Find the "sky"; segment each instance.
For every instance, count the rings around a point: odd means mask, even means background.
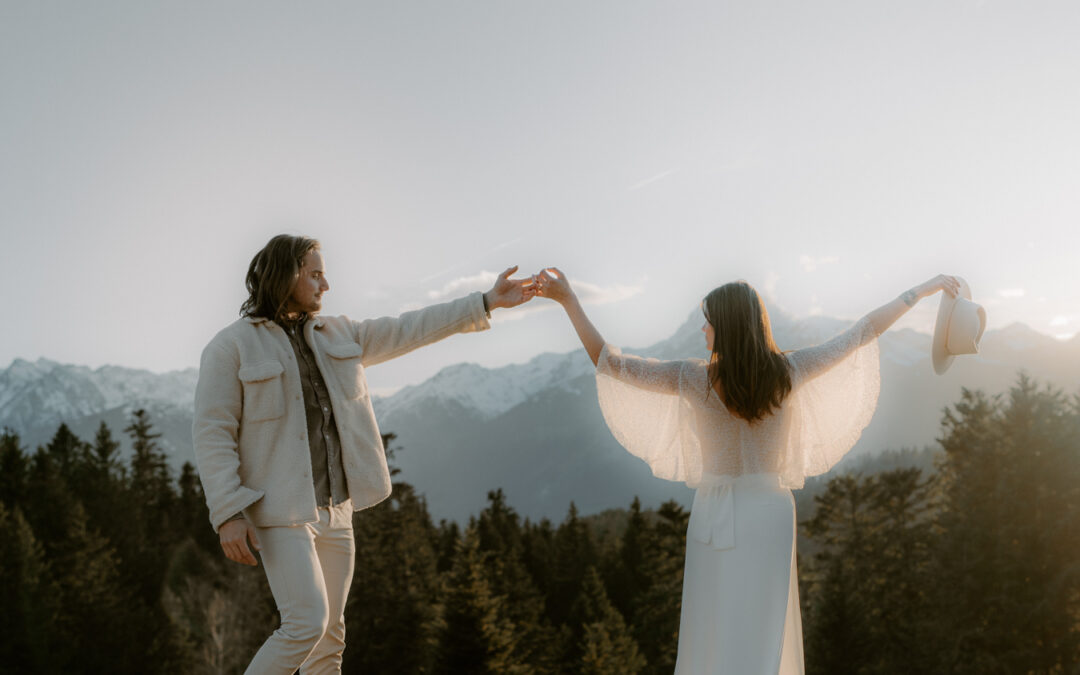
[[[990,330],[1018,322],[1063,339],[1080,332],[1080,4],[959,0],[920,2],[644,2],[620,0],[421,2],[19,2],[0,0],[0,286],[10,304],[0,345],[0,368],[17,358],[167,371],[197,366],[202,347],[238,314],[251,257],[276,233],[304,234],[321,240],[330,287],[322,311],[356,318],[389,315],[490,287],[496,273],[515,263],[526,273],[557,265],[577,287],[605,340],[630,347],[646,346],[674,333],[712,287],[743,277],[785,313],[855,318],[938,273],[963,275],[988,313]],[[551,301],[538,300],[524,308],[497,311],[491,332],[450,338],[367,372],[377,393],[420,382],[448,364],[467,361],[493,367],[579,346],[570,325]],[[898,324],[931,333],[937,298],[923,301]]]

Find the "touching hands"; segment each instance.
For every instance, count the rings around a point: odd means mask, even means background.
[[[261,550],[261,546],[257,540],[254,526],[245,517],[227,522],[220,527],[219,531],[220,543],[227,558],[236,562],[253,566],[257,566],[258,562],[247,545],[249,537],[255,551]]]
[[[511,279],[510,275],[517,271],[518,266],[514,265],[499,275],[492,289],[484,294],[489,311],[498,308],[511,308],[526,302],[536,295],[535,277],[529,277],[522,279]]]
[[[537,296],[548,298],[564,305],[576,297],[565,275],[556,267],[543,268],[539,273],[527,278],[510,278],[510,275],[518,270],[518,266],[512,266],[500,274],[491,290],[485,293],[488,309],[515,307]]]
[[[555,267],[550,267],[541,270],[535,277],[537,289],[536,295],[551,299],[563,305],[576,297],[565,274]]]

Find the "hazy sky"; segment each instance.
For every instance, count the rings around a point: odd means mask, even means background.
[[[1080,331],[1080,4],[1073,2],[649,2],[613,1],[331,2],[0,2],[0,287],[11,304],[0,344],[0,368],[16,357],[167,370],[194,366],[208,338],[237,316],[247,264],[269,237],[283,231],[321,239],[331,286],[323,311],[357,318],[388,314],[489,286],[496,272],[514,263],[529,271],[556,264],[587,291],[594,320],[609,342],[643,347],[673,333],[711,287],[744,277],[787,312],[854,318],[939,271],[966,276],[995,329],[1017,321],[1062,338]],[[568,322],[540,300],[528,311],[504,313],[486,335],[456,337],[368,372],[376,390],[421,381],[442,366],[463,360],[498,365],[577,346]],[[929,333],[937,300],[919,306],[903,323]]]

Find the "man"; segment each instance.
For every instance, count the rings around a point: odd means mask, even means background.
[[[263,644],[248,667],[247,673],[339,673],[344,645],[344,607],[353,575],[354,555],[352,512],[373,506],[390,495],[391,481],[363,369],[456,333],[488,329],[491,309],[520,305],[534,296],[533,279],[509,279],[516,266],[502,273],[491,290],[394,317],[354,322],[345,316],[319,317],[322,296],[329,288],[318,241],[283,234],[275,237],[251,260],[246,281],[249,297],[241,307],[241,318],[217,334],[203,351],[196,393],[193,434],[196,457],[213,527],[218,531],[224,555],[235,562],[258,565],[248,543],[261,553],[265,572],[281,616],[281,625]]]

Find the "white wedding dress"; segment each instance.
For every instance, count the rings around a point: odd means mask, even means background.
[[[794,675],[803,673],[802,635],[795,561],[796,520],[791,490],[802,487],[805,477],[826,472],[852,447],[873,415],[879,390],[879,357],[876,336],[865,318],[825,344],[788,353],[793,388],[779,410],[753,425],[729,412],[708,384],[707,364],[704,360],[662,361],[627,355],[606,344],[597,363],[598,395],[604,418],[616,439],[633,454],[647,462],[656,477],[683,482],[696,490],[688,528],[676,675]]]

